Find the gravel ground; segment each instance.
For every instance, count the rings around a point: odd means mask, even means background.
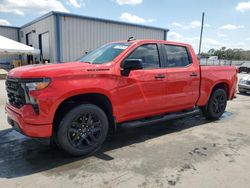
[[[27,138],[8,128],[4,111],[4,104],[6,100],[5,93],[1,89],[0,98],[0,129],[0,176],[0,183],[1,187],[24,187],[26,188],[41,187],[127,187],[196,187],[219,188],[223,187],[232,188],[239,187],[244,188],[248,188],[250,183],[250,126],[249,122],[250,102],[250,95],[242,95],[238,94],[236,99],[228,102],[227,110],[220,120],[211,122],[199,115],[196,116],[140,128],[121,130],[115,135],[108,138],[101,151],[92,156],[79,158],[71,158],[60,151],[56,149],[51,149],[45,144],[36,140]],[[0,89],[5,87],[3,81],[0,81]]]

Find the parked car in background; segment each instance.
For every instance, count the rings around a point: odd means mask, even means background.
[[[157,40],[129,40],[107,44],[88,53],[75,62],[59,64],[25,66],[11,70],[8,75],[6,85],[8,96],[8,102],[6,108],[9,124],[22,133],[30,137],[51,138],[65,151],[73,155],[85,155],[97,150],[103,143],[109,131],[114,131],[118,126],[127,127],[134,127],[182,117],[199,113],[200,109],[208,119],[219,119],[226,109],[227,100],[232,100],[235,96],[237,84],[237,68],[232,66],[200,66],[193,48],[187,44]]]
[[[246,62],[242,64],[237,66],[238,67],[238,71],[239,73],[243,72],[248,73],[250,72],[250,62]]]
[[[250,92],[250,75],[248,75],[239,80],[238,89],[239,92],[242,93]]]
[[[217,61],[218,60],[218,56],[212,56],[207,59],[210,61]]]
[[[9,62],[0,62],[0,69],[12,69],[13,67],[13,65]]]

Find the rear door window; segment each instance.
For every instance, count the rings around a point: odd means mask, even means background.
[[[187,51],[186,47],[173,45],[163,45],[163,49],[165,54],[166,54],[166,61],[165,65],[168,67],[184,67],[189,65],[190,64],[191,64],[189,57],[189,55]]]

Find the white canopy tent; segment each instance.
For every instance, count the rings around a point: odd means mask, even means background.
[[[0,35],[0,56],[1,54],[4,55],[21,55],[25,54],[30,55],[40,54],[40,50],[26,45],[10,39]]]

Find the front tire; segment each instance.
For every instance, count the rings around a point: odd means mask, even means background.
[[[208,119],[216,120],[220,118],[225,111],[227,103],[227,95],[225,90],[223,89],[216,89],[212,94],[206,106],[202,107],[202,111],[205,117]]]
[[[58,128],[57,135],[57,140],[61,148],[65,151],[71,155],[76,156],[80,156],[89,154],[99,149],[105,140],[108,132],[108,120],[106,115],[104,111],[95,105],[89,104],[83,104],[74,108],[67,113],[60,123]]]

